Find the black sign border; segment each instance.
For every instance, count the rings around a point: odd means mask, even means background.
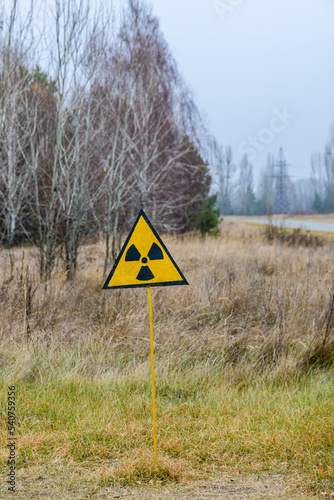
[[[163,242],[146,215],[143,209],[141,209],[139,214],[124,244],[113,266],[113,267],[106,280],[103,287],[103,290],[117,289],[130,288],[144,288],[162,286],[185,285],[189,284],[177,265]],[[163,282],[155,283],[147,283],[128,285],[108,286],[108,282],[109,283],[129,242],[136,227],[141,217],[143,217],[169,258],[170,259],[182,278],[182,280],[176,281]]]

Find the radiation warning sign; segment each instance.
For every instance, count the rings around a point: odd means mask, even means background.
[[[102,289],[145,287],[179,285],[187,285],[188,283],[159,236],[151,224],[143,210],[141,210],[113,267]]]

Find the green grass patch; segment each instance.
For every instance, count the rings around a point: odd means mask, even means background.
[[[230,370],[220,370],[202,363],[181,370],[158,362],[156,371],[157,421],[159,464],[158,471],[153,468],[151,397],[149,362],[134,366],[121,360],[118,366],[94,378],[71,373],[66,370],[68,364],[61,358],[47,371],[47,364],[30,355],[30,368],[15,380],[9,378],[8,372],[3,371],[1,395],[2,404],[1,439],[6,442],[6,384],[15,385],[17,389],[17,409],[18,467],[59,463],[89,464],[95,462],[109,465],[93,480],[103,485],[119,482],[127,484],[158,479],[164,481],[188,479],[229,471],[252,472],[289,473],[299,477],[301,484],[313,489],[333,487],[334,463],[334,372],[309,373],[281,384],[267,373],[242,380]],[[7,469],[7,450],[3,447],[1,454],[3,469]]]

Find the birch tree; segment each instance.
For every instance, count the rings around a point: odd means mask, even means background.
[[[44,85],[39,85],[39,90],[53,100],[51,115],[43,117],[50,122],[46,129],[47,133],[43,133],[43,120],[41,120],[41,98],[30,99],[26,97],[26,110],[29,118],[30,156],[28,163],[33,180],[33,188],[30,193],[30,206],[34,214],[38,237],[38,246],[40,254],[40,273],[43,280],[49,280],[57,259],[63,257],[66,272],[69,279],[73,278],[76,267],[79,246],[86,234],[84,228],[90,222],[87,215],[94,202],[89,184],[91,150],[90,146],[94,140],[94,130],[92,129],[91,108],[86,96],[95,71],[98,66],[103,50],[105,24],[110,18],[102,15],[102,11],[93,9],[85,0],[74,1],[55,0],[48,31],[45,32],[45,45],[50,61],[49,73],[52,77],[52,91]],[[37,130],[39,141],[35,140]],[[46,161],[41,163],[42,156]],[[34,100],[35,107],[31,107]]]
[[[12,246],[18,226],[39,251],[40,278],[48,281],[57,263],[62,262],[68,278],[72,279],[75,274],[80,246],[89,238],[103,232],[105,236],[105,269],[116,255],[121,243],[122,235],[140,208],[145,208],[158,226],[168,230],[187,230],[209,195],[211,181],[207,165],[200,156],[202,123],[190,92],[184,84],[150,7],[140,0],[129,0],[117,22],[111,12],[95,7],[86,0],[53,0],[53,5],[45,11],[45,23],[41,30],[42,39],[34,45],[20,41],[16,52],[5,49],[0,74],[1,95],[0,110],[0,145],[1,149],[0,188],[3,195],[0,204],[3,216],[2,236]],[[9,32],[7,47],[12,47],[14,29]],[[28,58],[21,48],[26,45],[33,49]],[[17,12],[12,10],[14,27]]]
[[[218,191],[217,202],[221,214],[228,215],[233,213],[232,202],[232,198],[235,185],[234,177],[237,170],[237,166],[233,160],[233,154],[232,149],[229,145],[224,151],[223,146],[214,141],[212,149],[213,149],[212,155],[213,159],[212,161],[214,170],[216,174]]]
[[[31,28],[34,3],[32,2],[28,13],[23,19],[19,16],[18,7],[18,1],[14,0],[8,12],[3,2],[1,5],[2,27],[0,31],[0,186],[1,234],[2,242],[6,244],[9,251],[12,274],[14,262],[11,250],[20,233],[24,232],[24,210],[26,205],[25,192],[28,182],[29,174],[25,168],[22,151],[26,138],[25,134],[23,96],[25,91],[29,84],[29,74],[25,67],[25,61],[32,44]]]
[[[201,122],[190,93],[182,81],[175,62],[161,34],[158,21],[152,14],[150,9],[141,2],[130,1],[127,32],[131,34],[130,42],[133,58],[137,63],[129,114],[130,124],[128,142],[130,147],[124,156],[135,183],[130,203],[130,210],[137,210],[141,207],[145,207],[157,226],[180,229],[181,218],[175,214],[181,213],[203,194],[198,191],[194,194],[193,187],[199,178],[202,165],[188,163],[190,158],[194,158],[195,143],[199,141],[197,132],[201,127]]]
[[[252,166],[249,162],[247,155],[244,155],[240,163],[239,168],[238,192],[239,206],[240,213],[243,215],[250,215],[254,213],[255,207],[255,197],[253,189],[253,170]]]
[[[274,156],[268,153],[267,161],[265,166],[260,173],[259,186],[258,188],[259,208],[260,213],[269,215],[273,212],[274,202],[274,177],[273,166],[275,162]]]

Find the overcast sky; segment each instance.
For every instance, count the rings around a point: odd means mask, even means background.
[[[224,146],[231,144],[237,161],[247,152],[257,174],[265,163],[268,152],[277,156],[280,145],[284,148],[286,158],[291,165],[290,174],[296,179],[309,176],[311,154],[322,151],[329,135],[329,129],[334,120],[334,0],[151,0],[154,12],[158,16],[162,30],[187,84],[192,90],[209,129]],[[20,0],[22,6],[29,0]],[[113,0],[117,3],[125,0]]]
[[[286,158],[291,165],[290,172],[296,179],[309,176],[311,154],[322,150],[328,137],[330,125],[334,122],[334,0],[167,0],[151,0],[155,14],[159,17],[162,30],[178,63],[184,78],[194,92],[198,106],[206,116],[206,123],[217,138],[224,145],[231,144],[238,160],[244,152],[248,152],[257,173],[265,163],[268,152],[277,155],[280,145],[284,148]]]

